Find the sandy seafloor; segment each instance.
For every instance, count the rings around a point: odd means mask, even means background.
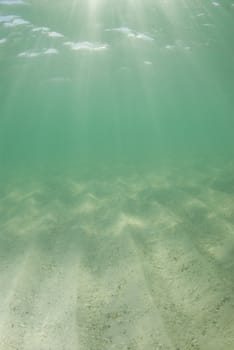
[[[64,175],[55,174],[49,178],[41,176],[35,177],[11,176],[1,187],[0,214],[0,350],[113,350],[234,350],[234,191],[233,164],[228,163],[225,167],[208,167],[162,168],[157,171],[121,172],[110,173],[104,169],[100,176]]]

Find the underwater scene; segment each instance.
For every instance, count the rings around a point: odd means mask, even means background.
[[[0,350],[234,350],[234,39],[234,0],[39,0],[0,0]]]

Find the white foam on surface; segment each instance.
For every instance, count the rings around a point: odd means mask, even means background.
[[[47,32],[50,30],[48,27],[47,27],[35,27],[31,30],[34,32],[44,32],[42,33]]]
[[[0,23],[10,22],[18,18],[18,16],[14,15],[0,15]]]
[[[60,33],[56,32],[48,32],[48,36],[51,37],[56,38],[60,38],[64,37],[64,35]]]
[[[47,49],[44,51],[43,52],[44,55],[58,54],[60,52],[58,50],[53,48],[48,48],[50,49]]]
[[[40,51],[36,51],[30,50],[22,52],[18,54],[18,57],[22,57],[33,58],[35,57],[47,55],[52,55],[57,54],[60,52],[56,49],[54,48],[47,48],[49,49],[44,49]]]
[[[133,30],[128,27],[124,27],[124,26],[122,27],[113,28],[109,29],[106,29],[106,31],[113,32],[118,32],[122,33],[128,37],[128,38],[141,39],[139,40],[149,41],[153,41],[154,39],[154,38],[147,34],[141,33]]]
[[[105,43],[94,43],[92,42],[85,41],[81,42],[65,42],[64,45],[68,47],[72,50],[77,51],[95,51],[93,52],[103,51],[107,50],[109,46]]]
[[[18,18],[14,18],[10,21],[9,22],[5,21],[4,26],[7,27],[14,27],[24,25],[29,24],[29,21],[25,20],[22,18],[16,17]]]
[[[20,0],[0,0],[0,5],[24,5],[25,3],[24,1]]]

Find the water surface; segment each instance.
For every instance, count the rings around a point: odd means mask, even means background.
[[[2,302],[0,308],[0,347],[5,350],[119,349],[173,349],[232,350],[234,345],[233,253],[234,249],[234,180],[233,145],[234,109],[233,64],[234,4],[230,1],[194,1],[188,4],[183,1],[79,0],[68,1],[0,0],[0,241],[0,290]]]

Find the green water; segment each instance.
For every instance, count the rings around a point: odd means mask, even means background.
[[[232,350],[234,346],[233,254],[234,250],[234,81],[234,2],[226,0],[215,1],[123,0],[40,0],[0,0],[0,290],[0,348],[4,350],[121,349]]]
[[[227,2],[214,6],[210,1],[190,4],[148,1],[143,3],[94,1],[84,2],[69,2],[60,1],[53,4],[29,2],[25,5],[1,5],[1,38],[8,40],[1,44],[1,157],[3,163],[23,164],[29,168],[39,163],[68,163],[79,167],[79,162],[88,159],[92,162],[142,162],[146,159],[154,164],[159,159],[171,158],[176,159],[199,157],[232,157],[233,143],[233,39],[233,6]],[[21,24],[6,19],[5,15],[12,15],[29,22]],[[80,43],[80,49],[72,50],[67,42]],[[48,36],[52,32],[60,33],[61,37]],[[45,55],[47,49],[57,50]]]

